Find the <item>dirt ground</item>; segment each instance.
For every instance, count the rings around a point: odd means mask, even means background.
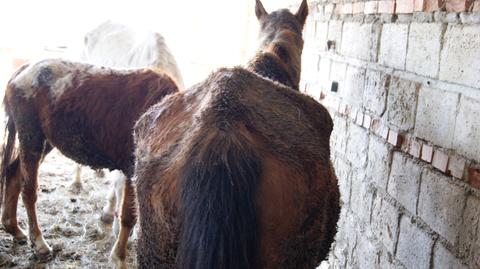
[[[47,242],[54,250],[53,255],[45,260],[38,260],[29,244],[21,245],[13,242],[12,237],[0,227],[0,268],[111,268],[108,258],[114,239],[111,229],[111,225],[106,225],[100,221],[101,212],[106,200],[107,194],[110,188],[108,176],[97,179],[92,170],[86,168],[82,170],[82,189],[76,194],[71,188],[75,163],[54,150],[47,157],[40,167],[39,176],[39,188],[37,206],[37,212],[40,226]],[[19,202],[18,219],[21,227],[27,231],[27,218],[22,202]],[[135,265],[134,238],[129,239],[129,250],[128,261],[130,266]]]

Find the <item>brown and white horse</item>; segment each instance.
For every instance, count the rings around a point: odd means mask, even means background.
[[[246,67],[222,68],[212,74],[204,81],[183,92],[173,94],[148,110],[137,123],[135,129],[135,181],[140,226],[137,245],[137,259],[140,268],[175,268],[188,269],[223,268],[235,269],[246,268],[315,268],[327,255],[334,238],[340,209],[338,184],[330,158],[329,140],[333,125],[332,119],[324,107],[311,98],[299,93],[300,59],[303,46],[302,31],[308,12],[306,0],[294,15],[284,8],[268,14],[259,0],[256,0],[256,13],[261,25],[261,46],[256,56]]]
[[[174,56],[172,54],[163,36],[157,32],[138,30],[122,24],[106,21],[84,35],[84,45],[82,53],[82,61],[91,64],[117,69],[128,69],[151,68],[158,69],[170,76],[181,89],[185,87],[181,73]],[[115,211],[119,209],[125,176],[118,171],[114,171],[107,176],[111,179],[112,187],[107,199],[107,203],[103,209],[102,216],[102,221],[109,223],[113,222],[113,231],[117,235],[119,226],[118,220],[115,216]],[[74,191],[81,189],[81,165],[77,165],[75,169],[73,182],[72,186]]]
[[[38,255],[50,254],[51,249],[44,239],[38,224],[36,210],[38,168],[43,158],[55,147],[68,157],[81,164],[96,168],[118,169],[128,177],[123,192],[123,202],[120,214],[121,222],[120,233],[111,255],[116,265],[123,266],[126,253],[126,245],[129,234],[136,221],[131,178],[134,168],[133,141],[132,131],[136,121],[149,107],[163,99],[167,95],[178,91],[176,83],[167,75],[147,69],[121,71],[75,62],[54,59],[23,66],[17,71],[9,81],[5,94],[4,103],[8,119],[7,128],[8,137],[5,143],[1,168],[1,190],[0,201],[4,200],[2,218],[2,222],[7,232],[13,235],[16,240],[26,240],[26,235],[18,226],[16,213],[19,194],[21,193],[28,217],[29,237]],[[17,133],[19,143],[16,155],[15,144]]]

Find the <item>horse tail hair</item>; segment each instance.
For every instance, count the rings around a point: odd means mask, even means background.
[[[2,161],[0,167],[1,171],[0,186],[0,209],[2,208],[2,204],[4,197],[7,177],[12,173],[12,170],[16,170],[19,164],[19,161],[17,157],[12,163],[12,158],[15,154],[15,148],[16,128],[13,120],[11,116],[4,100],[5,110],[6,114],[7,122],[5,129],[4,143],[2,147],[2,154],[3,152]]]
[[[257,187],[261,174],[261,163],[258,156],[244,137],[219,131],[207,140],[199,141],[189,154],[182,172],[180,187],[180,219],[179,244],[176,258],[180,269],[228,268],[233,269],[254,268],[258,241],[258,231],[257,214],[255,206],[255,196]]]

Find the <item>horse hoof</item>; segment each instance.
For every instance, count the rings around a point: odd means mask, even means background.
[[[52,249],[49,247],[45,248],[37,249],[35,252],[35,256],[37,260],[42,261],[46,261],[51,259],[52,257]]]
[[[14,242],[20,245],[26,245],[28,242],[28,240],[26,236],[24,234],[22,238],[22,236],[16,237],[14,237]]]
[[[126,263],[124,259],[122,259],[116,255],[115,248],[113,249],[110,255],[110,260],[113,265],[113,268],[118,269],[126,269],[128,268]]]
[[[101,221],[106,224],[112,224],[112,221],[113,223],[114,218],[113,214],[107,213],[103,213],[101,216]]]
[[[13,241],[18,244],[21,245],[25,245],[28,241],[28,239],[25,233],[20,227],[16,226],[10,226],[4,225],[4,228],[6,232],[12,235],[13,235]],[[9,221],[4,220],[3,223],[7,223]]]

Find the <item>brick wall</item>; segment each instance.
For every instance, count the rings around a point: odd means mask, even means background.
[[[450,0],[408,0],[355,2],[332,0],[310,2],[311,12],[305,30],[305,44],[301,89],[327,106],[334,120],[335,126],[332,136],[332,156],[339,182],[343,206],[337,239],[328,262],[321,266],[328,268],[480,268],[480,17],[480,1]]]

